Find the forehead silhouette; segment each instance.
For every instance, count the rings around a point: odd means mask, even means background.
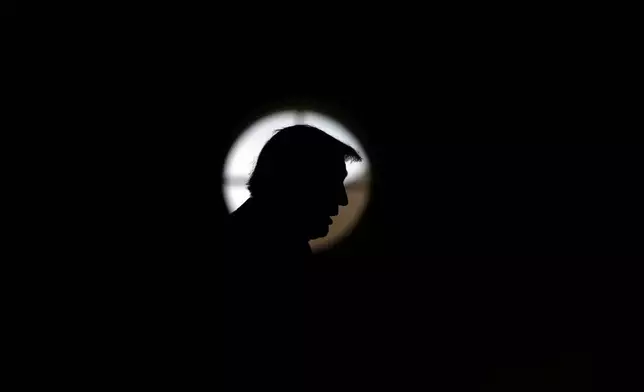
[[[290,183],[309,182],[330,177],[342,177],[346,174],[344,167],[344,161],[362,161],[356,150],[334,138],[317,128],[306,125],[297,125],[278,130],[262,149],[256,161],[255,168],[248,183],[248,188],[251,194],[258,192],[262,188]]]

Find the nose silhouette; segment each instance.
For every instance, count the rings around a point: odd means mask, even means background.
[[[338,205],[343,206],[347,206],[348,204],[348,197],[344,185],[341,185],[341,190],[340,188],[339,196]]]

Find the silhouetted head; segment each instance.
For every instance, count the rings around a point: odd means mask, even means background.
[[[362,161],[356,150],[314,127],[306,125],[297,125],[278,130],[265,145],[258,156],[254,170],[247,184],[252,198],[266,201],[275,208],[275,213],[284,219],[276,224],[290,225],[294,229],[311,239],[325,236],[328,232],[328,227],[332,222],[330,217],[338,214],[338,206],[346,206],[348,201],[343,182],[347,174],[345,161]]]

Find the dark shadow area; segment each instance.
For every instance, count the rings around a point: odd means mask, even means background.
[[[91,140],[80,138],[85,157],[73,161],[43,193],[53,212],[39,228],[50,240],[39,244],[50,256],[30,265],[32,278],[42,280],[47,294],[37,296],[33,334],[55,361],[60,352],[72,357],[74,373],[115,382],[131,375],[147,385],[231,385],[223,390],[246,390],[250,385],[297,391],[383,390],[585,391],[603,379],[619,384],[635,374],[640,332],[638,292],[642,234],[641,145],[608,138],[626,127],[625,113],[631,110],[597,89],[560,79],[491,70],[485,77],[444,69],[432,74],[442,81],[423,85],[421,76],[402,76],[394,83],[357,85],[352,75],[335,80],[333,93],[261,86],[248,79],[249,86],[223,92],[220,81],[203,78],[135,89],[151,101],[139,107],[140,94],[92,117],[98,123]],[[309,149],[287,159],[298,182],[290,183],[280,198],[246,205],[238,214],[239,229],[229,230],[229,215],[221,196],[221,170],[228,149],[242,130],[268,108],[283,108],[294,102],[330,114],[360,134],[371,163],[372,187],[369,207],[351,235],[334,248],[298,263],[300,250],[306,255],[304,238],[280,249],[270,249],[266,239],[293,228],[280,214],[294,204],[309,212],[304,194],[322,197],[312,185],[338,183],[335,174],[317,176],[307,191]],[[261,233],[248,234],[241,228],[258,228],[256,217],[280,213]],[[343,201],[332,197],[311,215],[326,217]],[[341,158],[320,167],[341,167]],[[48,193],[65,200],[54,204]]]
[[[0,16],[7,17],[7,16],[12,17],[16,16],[17,14],[17,10],[16,1],[14,0],[9,0],[4,2],[0,9]]]

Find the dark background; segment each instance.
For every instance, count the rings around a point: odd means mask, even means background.
[[[238,133],[255,119],[274,110],[299,106],[328,113],[357,134],[371,158],[373,178],[372,198],[364,217],[351,236],[327,253],[318,255],[304,273],[304,358],[295,374],[304,371],[305,390],[360,389],[408,390],[419,388],[511,390],[589,390],[592,382],[626,383],[638,363],[638,299],[642,233],[641,146],[625,136],[639,129],[633,101],[610,81],[596,78],[591,70],[563,61],[522,62],[513,57],[491,63],[492,54],[476,60],[443,56],[430,65],[402,62],[390,69],[384,62],[325,64],[304,60],[231,65],[226,56],[205,65],[193,57],[176,67],[131,63],[116,64],[86,87],[102,96],[73,107],[83,132],[69,137],[72,152],[56,158],[66,162],[45,194],[50,213],[38,230],[50,238],[43,246],[57,261],[39,263],[33,274],[46,283],[46,294],[38,297],[38,321],[31,326],[49,350],[53,362],[70,353],[75,364],[91,357],[101,365],[74,368],[109,378],[124,372],[149,381],[177,377],[179,385],[216,378],[222,316],[217,307],[221,258],[221,222],[227,213],[221,197],[221,175],[225,155]]]
[[[637,270],[641,253],[642,195],[638,184],[642,165],[641,146],[613,139],[625,127],[620,107],[586,85],[563,87],[568,80],[526,80],[505,75],[513,81],[499,81],[489,84],[468,80],[446,83],[438,81],[428,91],[419,86],[415,93],[393,89],[372,93],[341,86],[332,94],[277,93],[247,106],[249,113],[303,103],[335,117],[361,136],[373,163],[373,195],[366,214],[352,236],[331,251],[317,256],[306,274],[305,381],[309,387],[341,385],[350,389],[435,387],[447,390],[467,388],[491,390],[589,390],[603,378],[613,385],[623,381],[636,351]]]

